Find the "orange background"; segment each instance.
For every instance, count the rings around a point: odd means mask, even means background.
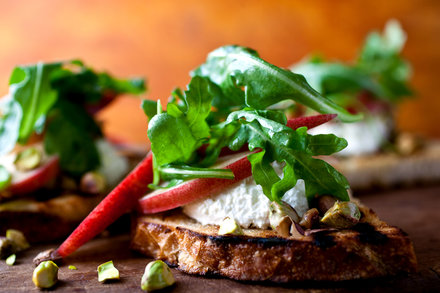
[[[0,91],[6,94],[9,75],[15,64],[76,58],[80,58],[100,70],[106,70],[119,76],[147,76],[149,81],[148,98],[166,100],[174,86],[184,87],[189,80],[188,72],[206,59],[207,53],[219,46],[232,43],[248,46],[257,50],[263,58],[279,66],[287,67],[311,52],[321,52],[329,58],[347,60],[353,59],[367,32],[373,29],[381,29],[389,18],[399,19],[408,34],[408,42],[403,54],[413,63],[414,75],[412,83],[418,94],[417,99],[407,101],[399,108],[398,121],[401,128],[418,132],[425,135],[440,137],[439,119],[440,101],[438,91],[440,72],[440,1],[386,1],[382,0],[366,1],[266,1],[244,0],[202,1],[140,0],[118,1],[55,1],[0,1]],[[140,100],[124,97],[116,102],[100,116],[106,121],[108,132],[136,142],[146,142],[146,119],[139,108]]]

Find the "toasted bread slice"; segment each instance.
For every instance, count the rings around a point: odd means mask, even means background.
[[[22,231],[29,242],[47,242],[63,238],[71,232],[88,214],[100,201],[101,196],[92,196],[86,197],[74,194],[67,194],[45,201],[37,201],[33,199],[27,199],[17,200],[0,204],[0,235],[4,235],[7,229],[14,229]]]
[[[24,233],[28,241],[32,243],[39,242],[50,242],[56,240],[62,239],[69,235],[78,225],[94,208],[106,194],[92,195],[82,194],[78,191],[52,190],[46,190],[51,193],[52,198],[35,199],[38,192],[30,194],[23,198],[11,199],[8,201],[0,202],[0,235],[4,235],[7,229],[17,229]],[[128,159],[130,170],[143,158],[146,152],[146,146],[139,146],[119,143],[115,145],[119,153]],[[44,196],[45,191],[41,192]]]
[[[187,273],[203,275],[218,275],[238,280],[267,281],[281,282],[314,280],[327,281],[337,281],[378,277],[403,273],[416,272],[416,260],[412,244],[404,232],[381,221],[377,217],[370,209],[362,207],[362,221],[350,230],[337,230],[331,229],[307,230],[304,237],[280,237],[272,230],[244,229],[244,236],[222,236],[217,234],[218,226],[211,225],[203,226],[180,212],[138,216],[133,224],[131,248],[148,256],[161,259]]]
[[[356,190],[369,189],[374,187],[387,188],[400,185],[404,186],[409,185],[436,182],[440,182],[440,141],[429,141],[423,148],[412,154],[404,156],[393,153],[384,153],[369,155],[338,158],[332,157],[330,163],[343,174],[345,175],[349,182],[351,188]]]

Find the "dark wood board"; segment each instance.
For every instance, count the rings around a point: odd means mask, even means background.
[[[393,225],[399,226],[408,233],[414,244],[419,264],[419,272],[412,275],[378,279],[332,283],[319,283],[315,282],[299,283],[292,283],[285,285],[261,283],[247,283],[219,278],[207,278],[187,275],[173,269],[177,284],[169,290],[175,292],[440,292],[440,185],[430,187],[408,188],[398,190],[364,194],[360,195],[362,202],[374,209],[382,219]],[[146,265],[150,260],[128,250],[129,240],[128,234],[93,240],[72,256],[67,258],[59,273],[59,284],[53,289],[57,291],[70,292],[142,292],[140,288],[140,280]],[[6,265],[4,261],[0,261],[0,291],[5,292],[35,292],[39,290],[34,287],[31,279],[33,268],[32,259],[39,251],[56,246],[56,244],[35,246],[18,256],[16,265],[10,267]],[[121,281],[106,284],[98,283],[96,269],[98,265],[109,260],[113,260],[121,275]],[[66,267],[71,264],[75,265],[79,270],[70,270]]]

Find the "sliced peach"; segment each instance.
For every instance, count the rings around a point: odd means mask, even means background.
[[[140,211],[147,214],[159,212],[172,209],[189,203],[191,202],[208,196],[250,176],[251,176],[251,165],[247,158],[247,156],[252,152],[244,152],[227,156],[221,158],[221,162],[212,168],[220,168],[229,169],[235,174],[235,179],[200,178],[187,181],[181,184],[171,188],[157,190],[148,194],[139,200],[139,207]]]

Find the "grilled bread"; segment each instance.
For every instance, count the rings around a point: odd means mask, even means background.
[[[29,242],[33,243],[40,242],[48,242],[61,239],[69,235],[100,201],[105,196],[106,192],[96,195],[84,194],[78,191],[55,190],[43,189],[28,195],[24,197],[12,198],[8,201],[0,202],[0,235],[4,235],[7,229],[15,229],[23,232]],[[125,144],[118,144],[114,145],[119,153],[127,158],[131,169],[144,157],[146,151],[144,146],[137,146]]]
[[[390,226],[379,220],[373,210],[360,206],[362,217],[360,222],[351,229],[342,230],[328,229],[306,230],[304,236],[296,237],[280,237],[274,230],[244,229],[244,236],[226,236],[218,235],[218,225],[202,225],[177,210],[166,213],[138,216],[133,223],[131,248],[153,258],[161,259],[187,273],[202,275],[217,275],[239,280],[286,282],[311,280],[330,281],[337,281],[378,277],[403,273],[411,273],[416,271],[416,260],[412,244],[406,234],[398,228]]]
[[[346,157],[331,157],[329,160],[333,167],[345,175],[349,182],[352,189],[358,190],[362,190],[374,188],[390,188],[396,186],[403,186],[436,182],[440,182],[440,141],[429,141],[426,145],[415,152],[408,155],[400,155],[396,153],[381,153],[370,155]]]

